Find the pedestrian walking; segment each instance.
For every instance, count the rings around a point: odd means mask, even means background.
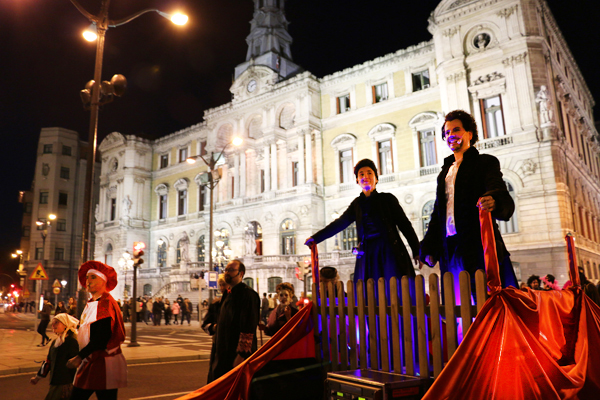
[[[160,298],[154,300],[152,304],[153,322],[154,326],[160,326],[161,324],[162,314],[162,310],[164,307]]]
[[[42,347],[46,345],[50,340],[46,333],[47,327],[49,323],[52,310],[52,306],[50,302],[44,299],[44,304],[40,313],[40,322],[38,326],[37,332],[42,336],[41,344],[38,345],[38,347]]]
[[[267,297],[267,293],[265,292],[261,301],[261,321],[266,324],[269,314],[269,300]]]
[[[191,325],[191,314],[193,310],[193,308],[192,304],[188,298],[184,298],[181,309],[181,313],[182,317],[181,322],[182,326],[185,318],[189,324],[187,325]]]
[[[55,310],[54,316],[55,315],[57,315],[61,313],[67,313],[67,310],[65,306],[63,301],[59,301]]]
[[[165,325],[171,325],[170,322],[172,313],[172,309],[170,303],[168,299],[165,299],[164,304],[164,311]]]
[[[71,316],[75,317],[77,310],[77,305],[74,298],[72,297],[70,297],[68,301],[67,309],[67,313]]]
[[[30,383],[35,385],[42,379],[50,375],[50,389],[44,400],[56,400],[71,399],[72,383],[75,375],[76,369],[67,367],[67,361],[77,355],[79,351],[79,345],[77,341],[77,330],[78,320],[65,313],[60,313],[53,318],[51,324],[52,330],[57,336],[51,343],[46,360],[42,364],[36,376],[30,379]]]
[[[181,309],[179,303],[176,301],[175,301],[172,306],[172,312],[174,319],[174,324],[177,325],[178,323],[178,317],[180,313]]]

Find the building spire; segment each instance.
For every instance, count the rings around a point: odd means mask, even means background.
[[[285,0],[254,0],[254,13],[251,22],[251,30],[246,39],[248,46],[246,61],[235,68],[235,78],[239,77],[250,65],[259,65],[266,66],[278,72],[282,80],[301,71],[301,68],[292,62],[291,49],[292,39],[287,30],[288,22],[285,16],[284,9]]]

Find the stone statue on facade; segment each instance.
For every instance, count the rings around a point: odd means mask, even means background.
[[[99,204],[96,204],[94,212],[95,221],[98,222],[99,222],[100,217]]]
[[[542,125],[550,124],[553,120],[553,112],[551,106],[551,102],[548,91],[545,85],[542,85],[539,91],[536,96],[535,102],[539,103],[540,121]]]
[[[122,206],[123,216],[128,216],[132,206],[132,201],[129,196],[128,194],[123,200],[122,202]]]
[[[245,231],[245,253],[246,255],[250,255],[252,256],[256,254],[256,241],[255,228],[254,224],[250,223],[249,223],[246,230]]]
[[[181,264],[186,263],[190,261],[189,256],[189,245],[190,241],[188,235],[186,231],[184,231],[181,239],[180,240],[180,246]]]

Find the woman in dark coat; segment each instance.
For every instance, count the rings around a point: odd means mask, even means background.
[[[268,319],[268,323],[264,329],[265,334],[269,336],[275,335],[287,322],[299,311],[291,301],[292,297],[292,291],[287,287],[283,287],[279,292],[280,303],[271,313]]]
[[[407,240],[412,252],[412,257],[417,263],[419,259],[419,243],[416,233],[395,196],[389,193],[379,193],[374,189],[378,181],[377,169],[373,161],[364,158],[355,165],[354,172],[358,183],[362,189],[362,193],[350,205],[340,217],[306,240],[305,244],[318,243],[336,234],[355,222],[359,241],[354,276],[355,284],[360,278],[365,283],[371,277],[377,286],[378,278],[385,277],[387,292],[389,287],[389,280],[393,277],[400,278],[405,275],[412,277],[416,275],[411,259],[398,233],[398,228]]]
[[[76,333],[78,320],[65,313],[61,313],[52,318],[52,326],[53,332],[58,336],[51,343],[47,358],[40,368],[36,376],[30,379],[30,383],[34,385],[42,378],[47,377],[50,373],[50,388],[45,400],[53,400],[70,399],[76,368],[71,369],[67,368],[67,361],[76,356],[79,352],[79,347]]]

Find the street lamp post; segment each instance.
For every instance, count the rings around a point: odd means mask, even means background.
[[[213,257],[212,253],[213,239],[213,211],[214,205],[213,192],[220,180],[220,175],[218,169],[215,168],[221,157],[229,145],[240,146],[242,143],[242,138],[236,137],[225,145],[216,158],[215,157],[215,153],[211,151],[209,161],[204,156],[200,155],[193,156],[186,159],[187,163],[194,164],[199,157],[207,165],[209,170],[208,173],[203,175],[202,178],[206,177],[206,181],[202,181],[201,185],[208,188],[210,192],[209,219],[209,272],[213,272]],[[213,289],[209,289],[209,303],[212,304],[213,294]]]
[[[45,245],[48,231],[51,226],[52,222],[57,218],[55,214],[49,214],[47,220],[39,220],[35,222],[37,226],[41,227],[42,231],[41,235],[43,242],[42,250],[43,254],[43,261],[46,272],[48,271],[48,265],[47,254]],[[42,287],[42,282],[38,279],[36,282],[36,312],[34,325],[37,325],[38,315],[40,308],[41,293]]]
[[[80,13],[90,21],[96,30],[96,36],[85,36],[87,40],[91,39],[97,41],[93,83],[90,89],[90,119],[88,141],[88,150],[83,207],[81,264],[88,260],[89,240],[91,233],[90,225],[91,213],[91,204],[93,189],[93,180],[96,154],[97,140],[98,115],[100,103],[101,86],[102,65],[106,31],[110,28],[121,26],[148,12],[155,12],[178,25],[184,25],[187,21],[187,16],[180,14],[170,15],[156,9],[146,9],[119,20],[110,20],[108,13],[110,0],[102,0],[99,15],[90,14],[77,0],[70,0]],[[83,309],[85,302],[85,291],[82,287],[78,302],[78,316]],[[110,94],[119,95],[114,92]]]
[[[20,250],[16,250],[16,252],[10,255],[14,258],[19,258],[19,266],[17,272],[19,274],[20,282],[20,286],[23,288],[27,287],[26,286],[26,280],[27,274],[24,268],[23,259],[23,251],[19,249]]]

